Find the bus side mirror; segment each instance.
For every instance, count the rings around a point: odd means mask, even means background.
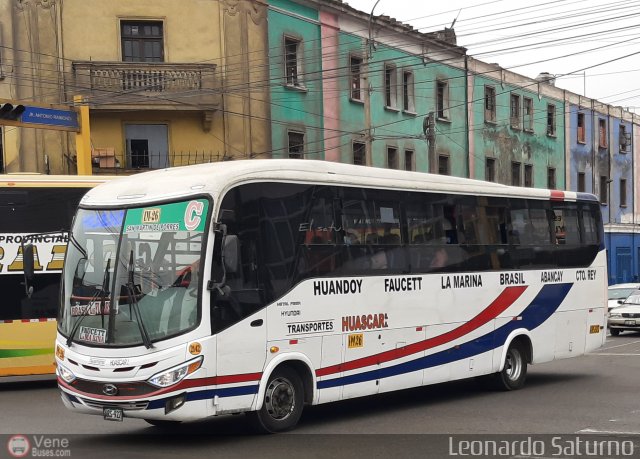
[[[223,248],[223,256],[224,264],[226,272],[235,273],[239,271],[240,266],[240,247],[239,240],[237,235],[227,235],[224,237]]]
[[[32,280],[34,276],[34,248],[33,244],[29,243],[23,246],[23,269],[26,280]]]

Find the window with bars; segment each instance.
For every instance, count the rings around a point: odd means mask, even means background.
[[[485,86],[484,110],[485,114],[485,121],[494,123],[496,120],[496,95],[495,88],[491,86]]]
[[[581,112],[577,113],[577,142],[582,144],[586,143],[586,135],[585,118],[585,114]]]
[[[580,192],[586,192],[586,174],[583,172],[578,172],[577,181],[577,191]]]
[[[552,104],[547,104],[547,136],[556,136],[556,106]]]
[[[359,142],[353,142],[353,165],[366,165],[366,147],[365,143]]]
[[[301,79],[301,58],[300,54],[301,40],[284,36],[284,43],[285,67],[285,76],[286,84],[292,86],[302,86]]]
[[[599,144],[600,149],[601,148],[607,148],[608,143],[607,140],[607,129],[606,120],[601,118],[598,121]]]
[[[443,80],[437,80],[437,98],[436,102],[437,106],[437,115],[438,119],[449,119],[449,86],[447,81]]]
[[[491,182],[495,182],[495,159],[493,158],[486,158],[485,165],[485,180]]]
[[[288,131],[288,157],[292,159],[304,159],[304,133],[292,131]]]
[[[403,110],[411,113],[415,112],[415,105],[414,82],[414,76],[413,72],[404,69],[403,74]]]
[[[619,128],[619,151],[622,153],[626,153],[629,151],[628,148],[631,142],[630,136],[627,132],[627,128],[625,125],[621,124]]]
[[[384,68],[385,101],[385,106],[391,108],[397,108],[397,84],[396,67],[392,65],[387,64]]]
[[[521,129],[521,108],[520,104],[521,100],[521,96],[517,94],[511,94],[510,99],[510,124],[512,128],[517,129]]]
[[[534,127],[533,120],[534,112],[533,99],[525,97],[524,100],[523,126],[523,127],[526,132],[534,132]]]
[[[601,204],[607,204],[608,202],[608,189],[609,181],[607,176],[600,176],[600,200]]]
[[[448,155],[439,155],[438,160],[438,174],[443,175],[450,175],[450,159]]]
[[[121,21],[121,32],[122,60],[126,62],[164,62],[163,35],[163,23],[160,21]]]
[[[512,162],[511,167],[511,185],[516,186],[521,186],[521,166],[522,166],[520,162]]]
[[[553,190],[557,189],[556,178],[556,169],[551,167],[550,166],[547,170],[547,188]]]
[[[396,148],[394,147],[388,147],[387,150],[387,167],[390,169],[398,169],[398,152]]]
[[[350,98],[354,100],[361,101],[363,100],[362,87],[363,89],[363,79],[362,70],[363,58],[356,56],[350,56]]]
[[[412,150],[405,150],[404,165],[404,169],[408,171],[414,171],[415,169],[414,156],[414,151]]]
[[[533,187],[533,165],[529,164],[525,164],[524,169],[524,186],[527,187]]]

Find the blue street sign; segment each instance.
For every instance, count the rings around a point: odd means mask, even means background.
[[[79,126],[77,112],[70,110],[55,109],[32,106],[25,106],[25,109],[21,116],[20,121],[26,125],[32,124],[37,125],[40,127],[50,127],[65,128],[69,130],[78,130]]]

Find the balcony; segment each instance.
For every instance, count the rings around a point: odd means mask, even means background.
[[[75,78],[75,85],[69,89],[68,97],[78,94],[88,96],[92,109],[103,110],[167,110],[214,111],[219,107],[221,99],[215,64],[121,62],[74,61],[72,65]]]

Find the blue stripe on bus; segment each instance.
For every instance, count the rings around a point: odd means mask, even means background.
[[[493,331],[471,341],[430,355],[392,366],[352,375],[317,382],[317,388],[322,389],[352,384],[390,377],[434,367],[478,355],[504,345],[506,339],[513,330],[520,328],[524,328],[530,331],[536,328],[546,321],[559,307],[573,285],[574,284],[549,284],[544,286],[539,293],[521,315],[522,319],[511,321]]]
[[[228,397],[254,394],[258,393],[259,385],[251,385],[249,386],[242,386],[226,388],[205,390],[190,392],[187,393],[186,402],[192,401],[212,399],[216,396],[223,397]],[[148,405],[146,410],[164,408],[167,400],[177,395],[173,395],[173,396],[151,401]]]

